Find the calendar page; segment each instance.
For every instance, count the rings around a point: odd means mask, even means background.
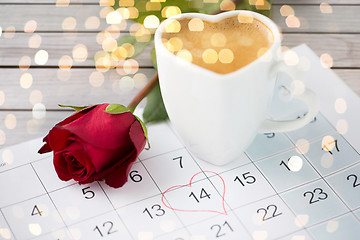
[[[246,152],[236,160],[222,167],[215,166],[195,158],[184,146],[168,121],[148,126],[151,150],[142,152],[130,171],[128,182],[122,188],[112,189],[102,182],[80,185],[73,181],[64,182],[59,180],[52,165],[52,154],[40,155],[36,153],[42,144],[40,138],[0,150],[0,239],[66,240],[71,239],[163,240],[246,239],[264,240],[269,239],[293,240],[318,239],[360,239],[360,233],[360,113],[360,99],[329,69],[322,66],[318,57],[304,44],[293,49],[293,56],[307,79],[303,84],[316,92],[320,99],[320,113],[306,126],[293,132],[259,134]],[[293,119],[305,114],[306,108],[288,96],[288,76],[280,74],[274,99],[268,116],[277,119]]]

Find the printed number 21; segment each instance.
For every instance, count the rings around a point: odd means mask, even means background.
[[[226,226],[232,233],[234,231],[230,225],[227,221],[225,221],[222,226],[220,224],[216,224],[210,227],[212,228],[209,229],[213,230],[217,230],[216,237],[217,238],[221,237],[227,234],[225,232],[224,228],[222,228]]]

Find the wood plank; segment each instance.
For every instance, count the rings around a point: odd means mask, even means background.
[[[296,0],[272,0],[273,4],[297,4],[301,5],[308,4],[316,4],[325,3],[338,5],[339,4],[359,4],[359,0],[300,0],[302,1]],[[55,3],[60,1],[58,0],[0,0],[0,4],[3,3],[9,4],[16,3],[29,3],[48,4],[57,4]],[[85,3],[98,4],[100,0],[67,0],[71,3],[69,4],[76,3]],[[61,1],[65,2],[67,1],[63,0]]]
[[[24,56],[30,56],[32,66],[39,66],[34,61],[34,56],[39,49],[43,49],[47,51],[49,55],[48,60],[45,66],[50,66],[57,67],[61,57],[65,55],[72,56],[73,49],[76,45],[81,43],[87,46],[88,56],[84,62],[79,62],[73,61],[73,66],[95,66],[93,58],[96,52],[102,49],[100,45],[96,42],[96,35],[91,33],[38,33],[42,40],[40,48],[29,48],[28,41],[33,34],[21,33],[15,33],[15,36],[11,39],[0,38],[0,52],[7,58],[0,58],[0,66],[11,66],[18,67],[20,59]],[[293,47],[300,44],[305,43],[316,52],[319,56],[324,53],[330,54],[333,58],[334,62],[333,67],[359,67],[360,59],[360,38],[358,34],[317,34],[283,33],[284,39],[283,44],[289,47]],[[152,62],[150,58],[150,52],[153,46],[149,46],[143,53],[136,57],[141,67],[152,67]]]
[[[97,33],[40,33],[36,34],[41,43],[39,47],[33,48],[29,48],[29,42],[35,34],[25,33],[15,33],[13,38],[0,38],[0,51],[2,56],[6,56],[6,58],[0,58],[0,65],[5,66],[18,66],[20,59],[24,56],[28,56],[31,60],[31,66],[39,66],[34,60],[35,54],[40,50],[45,50],[48,54],[48,60],[45,64],[45,66],[52,66],[57,67],[59,63],[60,58],[65,55],[73,57],[73,50],[80,44],[86,45],[87,55],[86,59],[78,59],[78,61],[73,61],[73,66],[95,66],[94,56],[98,51],[102,51],[102,46],[98,44],[96,39]],[[149,53],[153,47],[148,45],[148,49],[135,58],[141,62],[141,66],[152,67],[152,64]],[[129,33],[123,33],[127,35]]]
[[[360,95],[360,69],[334,69],[334,72],[351,88],[359,97]]]
[[[1,143],[0,148],[3,148],[29,140],[40,137],[44,137],[53,126],[58,122],[70,115],[73,112],[65,111],[59,111],[53,112],[47,111],[45,117],[42,119],[34,119],[31,111],[0,111],[0,122],[4,123],[5,118],[6,118],[11,114],[12,120],[15,115],[15,121],[16,123],[14,129],[8,129],[4,124],[0,125],[0,139]]]
[[[60,4],[64,5],[73,4],[99,4],[99,1],[102,1],[100,0],[0,0],[0,4]],[[104,0],[103,2],[105,2]]]
[[[91,16],[98,17],[102,7],[95,5],[87,5],[86,7],[79,5],[70,5],[66,7],[57,7],[53,5],[2,5],[0,9],[0,18],[1,26],[4,32],[10,26],[14,27],[16,31],[23,31],[25,23],[30,20],[37,21],[37,26],[36,31],[63,31],[62,23],[66,18],[71,17],[76,20],[76,27],[72,30],[79,31],[97,31],[103,30],[108,27],[104,19],[100,17],[100,25],[93,29],[86,28],[85,23],[87,18]],[[273,20],[280,25],[284,32],[335,32],[360,33],[360,18],[356,17],[360,11],[360,5],[347,6],[343,5],[336,5],[332,6],[332,13],[321,13],[320,9],[318,5],[292,5],[295,12],[295,16],[300,19],[300,28],[289,28],[286,24],[286,17],[280,15],[280,11],[281,5],[273,5]]]
[[[299,0],[272,0],[273,4],[287,4],[285,5],[294,4],[300,5],[311,4],[318,4],[325,3],[333,5],[333,4],[336,5],[355,4],[359,4],[359,1],[357,0]]]
[[[128,104],[136,94],[144,85],[140,83],[142,77],[146,81],[150,79],[155,72],[155,69],[140,69],[135,75],[129,74],[134,79],[122,79],[124,75],[118,74],[115,69],[103,74],[103,83],[98,87],[94,87],[89,81],[90,75],[97,71],[90,69],[72,69],[70,78],[66,81],[58,79],[58,70],[54,69],[30,69],[26,72],[16,69],[0,69],[0,78],[2,79],[0,87],[0,102],[4,101],[0,107],[1,110],[20,109],[32,109],[34,103],[41,102],[48,109],[59,110],[58,104],[73,105],[79,105],[79,106],[103,103],[113,103]],[[336,73],[360,96],[360,69],[335,69]],[[20,84],[20,79],[24,73],[31,74],[33,81],[29,88],[23,88]],[[130,85],[126,88],[126,81]],[[132,85],[135,81],[136,85]]]
[[[283,45],[287,46],[290,48],[298,45],[302,43],[306,43],[319,57],[325,53],[329,54],[333,60],[333,67],[338,68],[347,68],[349,67],[356,68],[360,67],[360,40],[359,35],[355,34],[290,34],[283,34]]]
[[[31,20],[35,21],[37,24],[36,31],[90,31],[104,30],[109,26],[103,18],[100,18],[100,11],[104,8],[97,5],[86,5],[86,7],[79,5],[58,6],[54,5],[11,5],[4,5],[6,4],[0,6],[0,18],[1,26],[4,32],[10,27],[15,29],[17,31],[24,31],[24,27],[27,22]],[[99,21],[98,25],[96,21],[88,27],[84,25],[89,17],[97,18]],[[76,26],[72,28],[71,19],[68,24],[64,24],[65,28],[63,28],[63,21],[68,18],[73,18]]]
[[[13,109],[32,109],[34,104],[39,102],[45,105],[46,109],[60,109],[58,104],[82,106],[103,103],[117,103],[127,105],[151,77],[155,74],[155,69],[140,69],[134,74],[125,75],[124,73],[120,74],[114,69],[110,70],[105,73],[100,73],[93,69],[71,69],[71,71],[66,71],[55,69],[29,69],[25,71],[18,69],[14,69],[0,68],[0,104],[0,110]],[[21,77],[23,84],[21,85]]]
[[[286,21],[287,17],[281,15],[280,12],[281,5],[273,5],[273,18],[276,23],[282,28],[283,32],[306,32],[329,33],[360,33],[360,19],[356,17],[360,10],[360,5],[356,6],[342,6],[344,5],[336,6],[332,6],[332,13],[322,13],[319,6],[313,5],[292,5],[296,17],[300,22],[300,27],[288,27]]]

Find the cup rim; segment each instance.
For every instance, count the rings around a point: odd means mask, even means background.
[[[198,71],[203,71],[214,75],[222,76],[222,78],[233,75],[250,68],[258,62],[267,57],[268,55],[273,53],[276,54],[274,50],[277,46],[275,45],[280,45],[281,39],[280,35],[280,31],[277,25],[269,18],[259,13],[247,10],[234,10],[212,15],[200,13],[184,13],[173,16],[161,22],[155,32],[154,40],[156,51],[161,51],[167,55],[168,57],[182,61],[188,65],[188,67],[192,67],[198,69]],[[223,19],[234,16],[239,14],[251,14],[255,18],[263,23],[269,28],[272,33],[274,38],[274,42],[265,54],[245,66],[234,71],[229,73],[223,74],[215,72],[197,65],[191,62],[187,62],[184,60],[179,58],[167,49],[162,42],[161,37],[164,30],[167,25],[172,21],[187,18],[198,18],[206,21],[213,22],[218,22]]]

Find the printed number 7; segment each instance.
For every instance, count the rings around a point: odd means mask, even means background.
[[[182,156],[177,157],[173,158],[173,160],[179,160],[180,167],[183,168],[182,161]]]

